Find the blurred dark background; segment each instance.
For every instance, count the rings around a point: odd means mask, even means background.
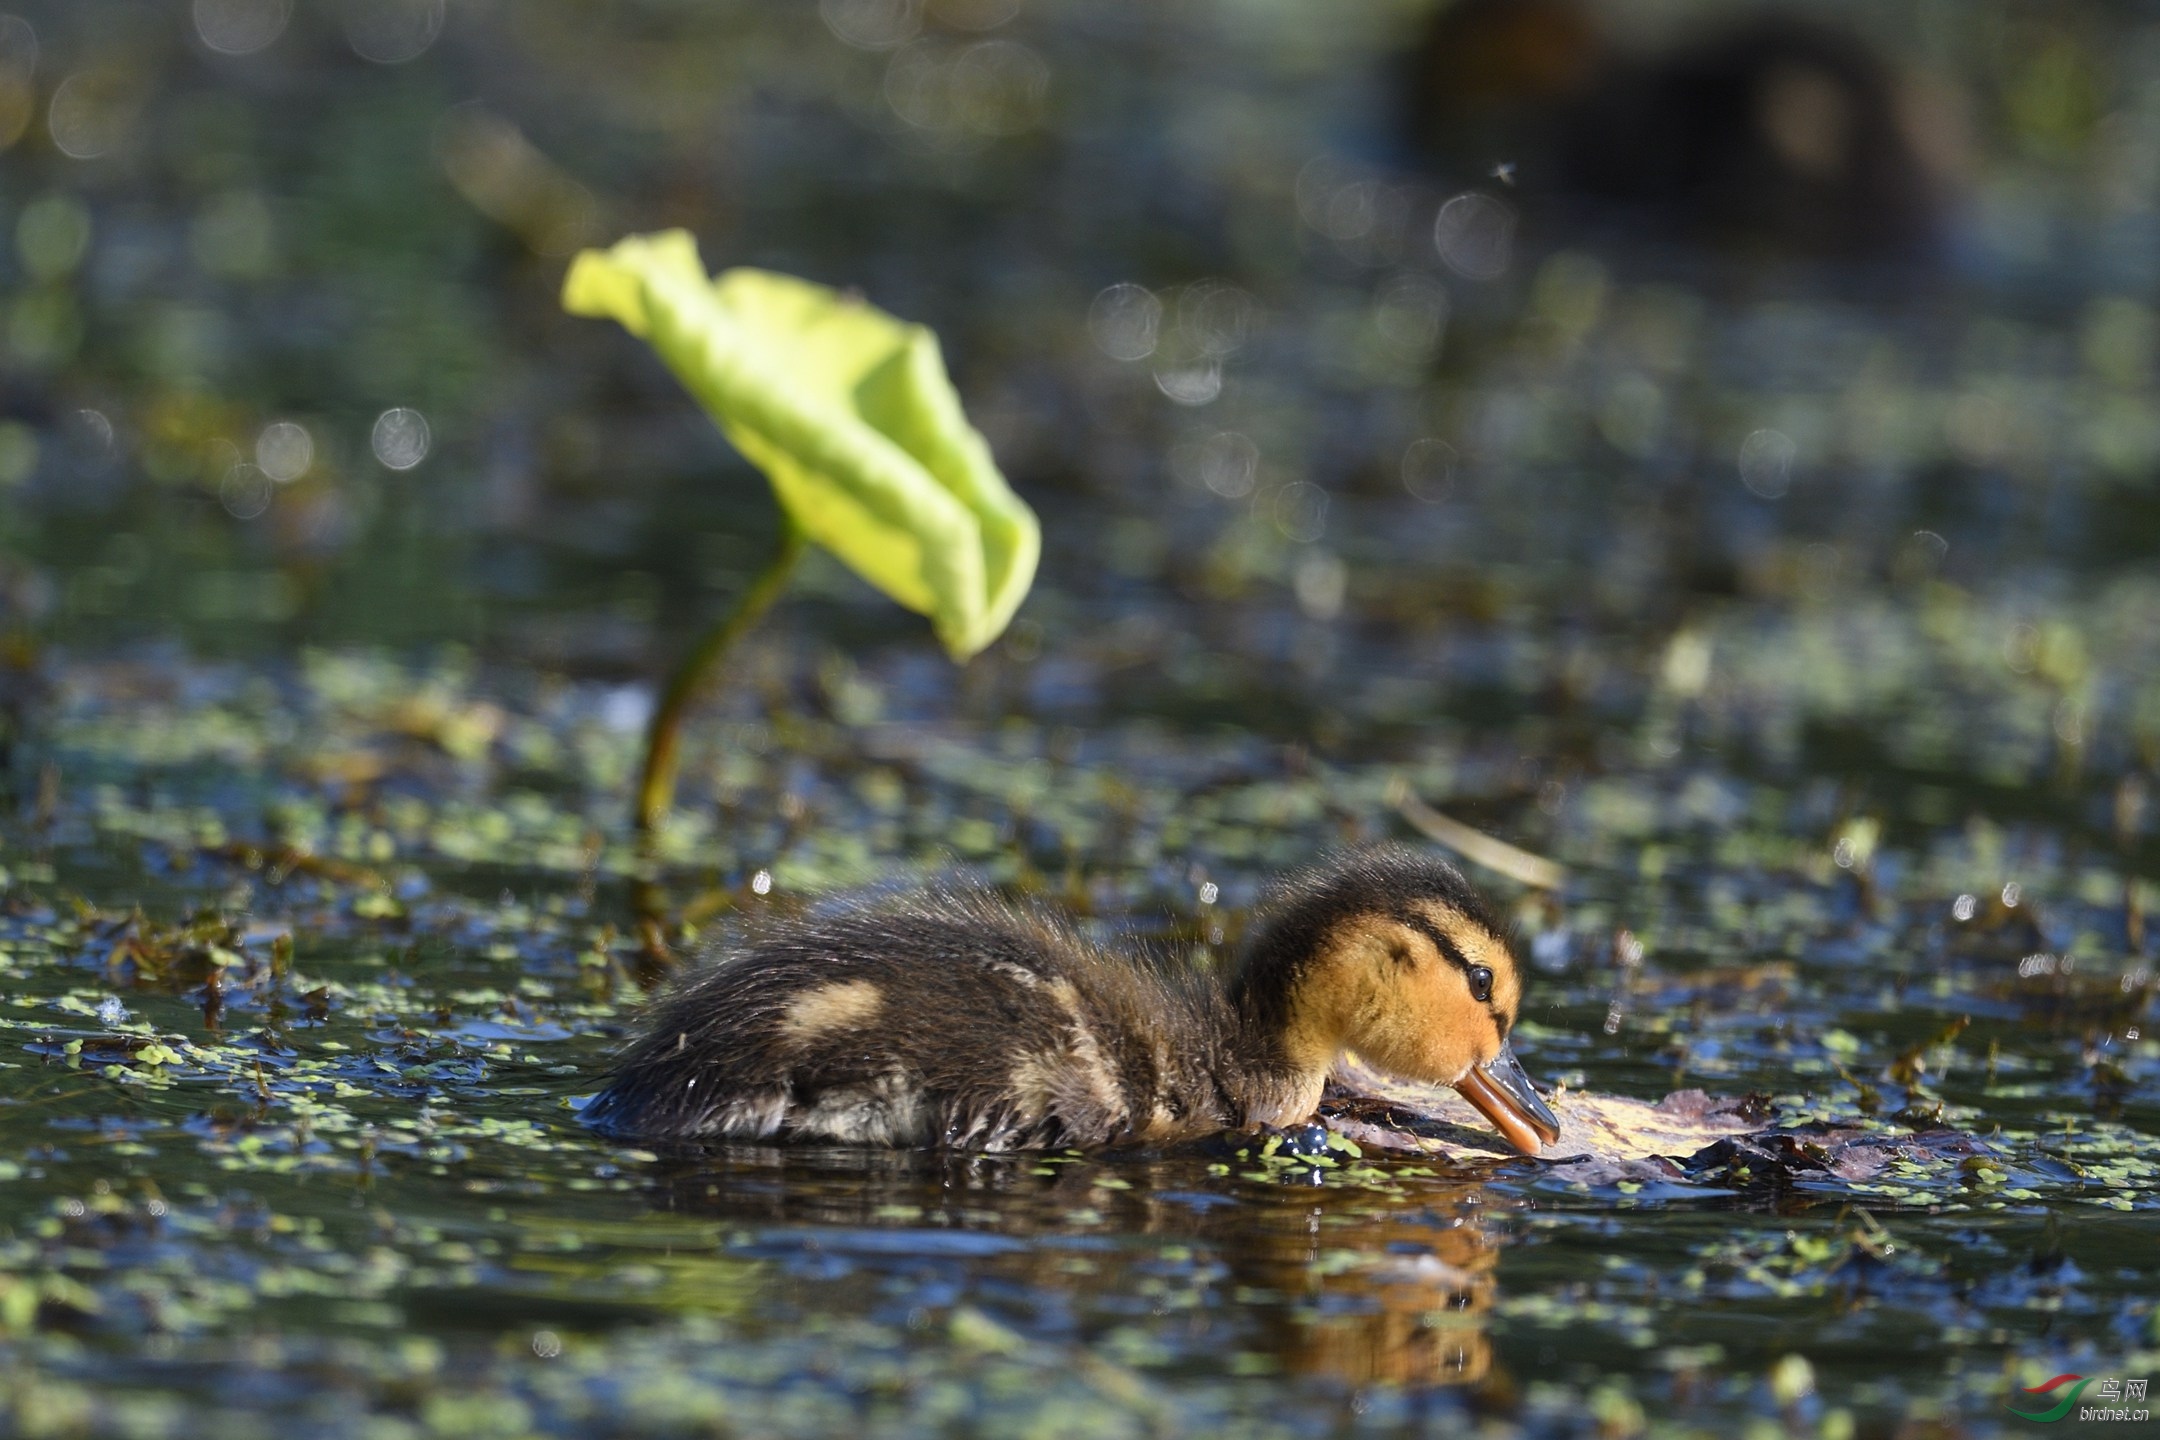
[[[2160,280],[2160,6],[1993,0],[1790,4],[1504,0],[1314,6],[1264,1],[824,0],[816,4],[535,0],[18,0],[0,23],[0,603],[17,658],[165,643],[202,655],[279,653],[301,644],[466,645],[488,659],[587,676],[650,677],[755,566],[774,519],[761,483],[648,355],[614,327],[562,317],[555,298],[567,254],[633,230],[689,226],[712,263],[772,266],[847,287],[939,331],[965,402],[1047,529],[1045,574],[975,703],[1083,716],[1118,707],[1334,732],[1424,703],[1372,696],[1447,648],[1445,704],[1553,707],[1617,677],[1665,676],[1694,617],[1880,604],[1909,619],[1947,593],[2003,609],[2011,670],[2069,664],[2049,617],[2147,566],[2159,536],[2154,291]],[[783,623],[822,636],[944,695],[926,628],[825,563]]]

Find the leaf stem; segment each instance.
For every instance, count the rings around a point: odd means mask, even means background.
[[[796,525],[785,519],[772,556],[731,609],[710,627],[674,671],[651,716],[637,795],[635,820],[638,834],[649,843],[656,837],[671,810],[677,769],[681,721],[692,702],[698,697],[710,673],[766,611],[784,587],[805,547],[806,537]]]

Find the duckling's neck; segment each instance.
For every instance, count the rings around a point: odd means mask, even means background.
[[[1349,991],[1340,956],[1288,956],[1263,948],[1251,955],[1228,989],[1237,1028],[1231,1088],[1245,1109],[1245,1122],[1282,1126],[1306,1120],[1317,1106],[1329,1074],[1344,1049],[1350,1029],[1350,1007],[1337,1002]]]

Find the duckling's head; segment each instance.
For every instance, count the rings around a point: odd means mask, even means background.
[[[1235,987],[1237,1002],[1250,1019],[1279,1037],[1286,1058],[1299,1070],[1326,1072],[1345,1048],[1402,1077],[1455,1087],[1519,1150],[1532,1155],[1559,1137],[1558,1123],[1513,1056],[1508,1042],[1521,1000],[1521,974],[1504,932],[1481,897],[1454,867],[1435,857],[1400,845],[1355,850],[1289,881],[1272,900]]]

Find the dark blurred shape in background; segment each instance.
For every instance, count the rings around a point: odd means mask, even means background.
[[[1457,0],[1437,8],[1405,65],[1405,122],[1410,145],[1459,181],[1472,184],[1498,171],[1525,196],[1576,227],[1619,227],[1650,237],[1685,238],[1735,249],[1848,261],[1937,259],[1964,148],[1958,111],[1941,84],[1902,72],[1867,40],[1836,21],[1788,11],[1712,17],[1642,39],[1622,34],[1610,10],[1582,0]]]

